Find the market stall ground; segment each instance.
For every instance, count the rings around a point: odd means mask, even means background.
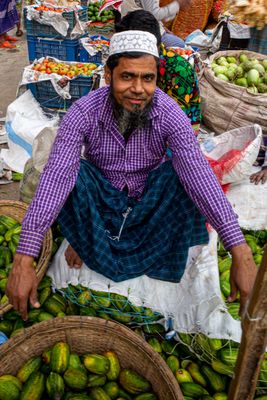
[[[18,84],[21,78],[21,74],[24,66],[28,64],[28,59],[26,35],[24,34],[22,37],[18,38],[17,45],[18,43],[18,49],[0,49],[0,119],[0,125],[4,124],[2,120],[5,116],[8,105],[15,99]],[[0,186],[0,198],[4,199],[19,200],[19,182],[14,182],[10,184]],[[10,32],[13,37],[15,30]],[[4,145],[0,145],[1,149]]]

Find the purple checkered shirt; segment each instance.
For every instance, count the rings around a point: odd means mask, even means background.
[[[63,119],[48,161],[42,174],[36,194],[29,208],[23,223],[23,228],[17,252],[37,257],[45,234],[56,218],[68,196],[75,184],[79,168],[82,145],[86,159],[100,169],[102,173],[118,190],[123,190],[127,185],[129,196],[141,197],[149,172],[159,166],[165,158],[167,142],[172,152],[173,165],[185,189],[202,214],[206,216],[207,220],[217,231],[227,249],[245,242],[236,217],[213,172],[201,151],[196,139],[189,120],[173,99],[159,89],[156,89],[147,127],[134,131],[126,144],[114,118],[109,96],[109,88],[105,87],[92,92],[75,103]]]

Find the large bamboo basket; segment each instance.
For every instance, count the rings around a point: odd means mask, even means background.
[[[43,277],[45,273],[51,256],[52,248],[52,233],[51,228],[47,233],[45,237],[40,255],[36,269],[37,277],[39,283]],[[3,214],[12,217],[20,223],[22,223],[24,217],[27,211],[28,205],[22,202],[18,201],[2,200],[0,203],[0,215]],[[0,306],[0,316],[10,310],[13,306],[7,302]]]
[[[147,344],[143,338],[139,336],[128,328],[118,323],[93,317],[86,317],[75,316],[71,317],[57,318],[51,320],[42,322],[26,329],[21,333],[12,338],[0,347],[0,376],[4,374],[16,374],[19,368],[30,358],[34,356],[39,355],[46,349],[52,346],[59,341],[65,341],[70,345],[71,351],[80,354],[91,353],[101,353],[108,350],[114,350],[118,356],[122,368],[129,368],[133,369],[151,382],[154,391],[160,400],[182,400],[183,396],[181,392],[177,381],[169,368],[163,359]]]
[[[172,32],[181,38],[184,39],[192,32],[197,29],[204,31],[208,21],[213,5],[213,0],[193,0],[189,9],[180,11],[177,15],[173,22],[172,27]]]

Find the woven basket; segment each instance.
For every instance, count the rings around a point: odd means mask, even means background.
[[[174,21],[172,25],[172,32],[181,38],[184,39],[192,32],[197,29],[204,30],[207,24],[212,8],[213,4],[213,0],[192,0],[192,3],[189,9],[179,12]]]
[[[22,223],[24,217],[28,207],[28,205],[22,202],[18,201],[0,200],[0,215],[3,214],[12,217],[20,223]],[[46,271],[51,254],[52,250],[52,233],[50,229],[46,235],[43,244],[36,270],[38,282],[40,282],[44,275]],[[7,302],[0,306],[0,316],[11,309],[12,305]]]
[[[73,317],[56,318],[52,320],[45,321],[26,329],[21,333],[11,339],[0,347],[0,376],[4,374],[16,374],[19,368],[31,357],[36,355],[40,355],[42,351],[52,346],[59,341],[65,341],[70,345],[71,351],[80,355],[88,352],[101,353],[108,350],[112,350],[116,352],[120,361],[122,368],[131,368],[143,376],[152,384],[153,390],[157,395],[159,400],[182,400],[183,396],[181,392],[178,384],[173,374],[165,362],[145,341],[145,340],[124,326],[114,322],[92,317],[83,317],[75,316]]]

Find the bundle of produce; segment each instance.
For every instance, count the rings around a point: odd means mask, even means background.
[[[86,77],[90,77],[93,75],[93,71],[97,70],[97,65],[93,63],[89,63],[61,62],[47,56],[46,58],[36,61],[30,67],[32,70],[37,72],[41,74],[45,74],[49,75],[54,74],[66,77],[72,79],[79,76]],[[39,78],[39,74],[35,77]]]
[[[100,13],[100,9],[104,1],[100,1],[95,3],[90,3],[88,6],[88,23],[89,29],[93,29],[96,32],[102,33],[104,32],[108,33],[113,31],[115,26],[115,18],[113,9],[107,9],[101,12]]]
[[[177,48],[165,48],[163,45],[162,48],[162,55],[167,57],[170,58],[174,57],[177,54],[186,59],[194,68],[195,65],[196,60],[197,62],[198,48],[196,47],[186,46],[183,48],[175,47]]]
[[[92,90],[93,82],[93,78],[95,74],[99,73],[101,66],[91,63],[69,62],[64,61],[51,57],[42,57],[30,65],[24,68],[22,80],[22,84],[27,86],[31,91],[35,98],[40,104],[42,107],[66,110],[77,100],[83,96],[87,95]]]
[[[215,53],[210,58],[210,63],[205,65],[200,74],[199,79],[200,92],[202,100],[202,109],[203,123],[215,133],[220,134],[233,129],[254,124],[258,124],[262,127],[263,134],[267,134],[267,121],[266,117],[267,105],[266,80],[266,68],[267,56],[259,53],[248,51],[242,51],[228,50]]]
[[[166,346],[165,342],[159,343],[161,346],[161,354],[172,370],[177,380],[180,384],[183,394],[189,398],[206,399],[228,400],[227,395],[237,359],[239,348],[239,344],[230,341],[215,339],[211,339],[201,334],[192,335],[183,333],[179,333],[177,338],[180,344],[176,345],[167,359],[162,349]],[[258,396],[267,395],[267,352],[262,363],[256,391],[256,399],[266,399]],[[157,347],[155,341],[147,340],[157,352],[160,348],[158,344]]]
[[[35,4],[24,8],[24,21],[27,34],[35,37],[56,38],[71,37],[71,34],[78,20],[79,20],[80,34],[84,33],[83,28],[88,19],[87,12],[87,7],[75,6],[60,6],[44,2],[39,3],[41,4]]]
[[[145,332],[164,332],[164,327],[157,323],[153,328],[153,324],[163,319],[161,315],[142,305],[138,306],[131,303],[127,297],[119,294],[95,290],[78,285],[76,286],[70,285],[65,289],[61,289],[61,294],[73,304],[79,307],[81,315],[96,316],[109,320],[114,320],[124,324],[134,326],[143,324]]]
[[[6,313],[0,322],[0,332],[3,332],[8,338],[12,337],[21,332],[26,328],[37,323],[55,318],[55,317],[74,316],[76,315],[98,317],[107,320],[113,320],[134,328],[141,325],[142,334],[165,334],[165,327],[159,323],[155,323],[162,317],[148,308],[132,306],[127,299],[120,295],[94,291],[80,287],[71,287],[66,289],[69,297],[71,293],[76,293],[77,297],[75,303],[58,291],[54,292],[52,288],[52,281],[50,277],[45,276],[38,286],[38,299],[41,307],[37,309],[30,308],[27,321],[23,321],[19,314],[13,310]],[[53,250],[55,251],[61,240],[60,235],[53,243]]]
[[[260,59],[250,58],[245,54],[240,54],[239,57],[231,56],[221,56],[218,58],[213,60],[211,67],[216,77],[226,82],[232,83],[239,86],[245,87],[251,92],[256,94],[259,93],[267,93],[267,59],[262,60]]]
[[[232,6],[230,7],[230,11],[234,16],[237,22],[244,23],[251,27],[255,27],[258,29],[263,29],[266,24],[267,26],[267,7],[266,0],[234,0]]]
[[[105,37],[106,36],[98,35],[91,35],[91,36],[80,39],[80,61],[85,62],[94,62],[98,63],[103,64],[108,57],[109,53],[109,48],[110,40]]]
[[[51,11],[49,12],[63,13],[65,9],[56,7],[46,4],[48,5],[40,5],[36,7],[34,7],[34,10],[41,12],[46,12]]]
[[[15,256],[17,246],[19,242],[21,230],[22,229],[21,224],[28,206],[21,202],[11,201],[0,201],[0,315],[12,308],[12,306],[8,303],[8,299],[5,293],[8,277],[8,275],[12,268],[13,257]],[[50,229],[45,238],[40,256],[35,260],[33,264],[36,269],[37,276],[40,281],[44,275],[51,255],[52,247],[52,234]]]
[[[230,295],[231,290],[230,287],[230,269],[232,261],[231,256],[224,248],[222,243],[220,241],[218,249],[218,264],[220,279],[220,286],[223,299],[226,300]],[[267,242],[267,231],[263,230],[259,231],[251,231],[243,230],[244,235],[246,240],[252,251],[254,260],[257,266],[259,267],[261,263],[264,251],[265,246]],[[235,320],[240,320],[239,311],[239,305],[240,307],[239,298],[235,302],[231,303],[227,303],[227,307],[228,311]]]

